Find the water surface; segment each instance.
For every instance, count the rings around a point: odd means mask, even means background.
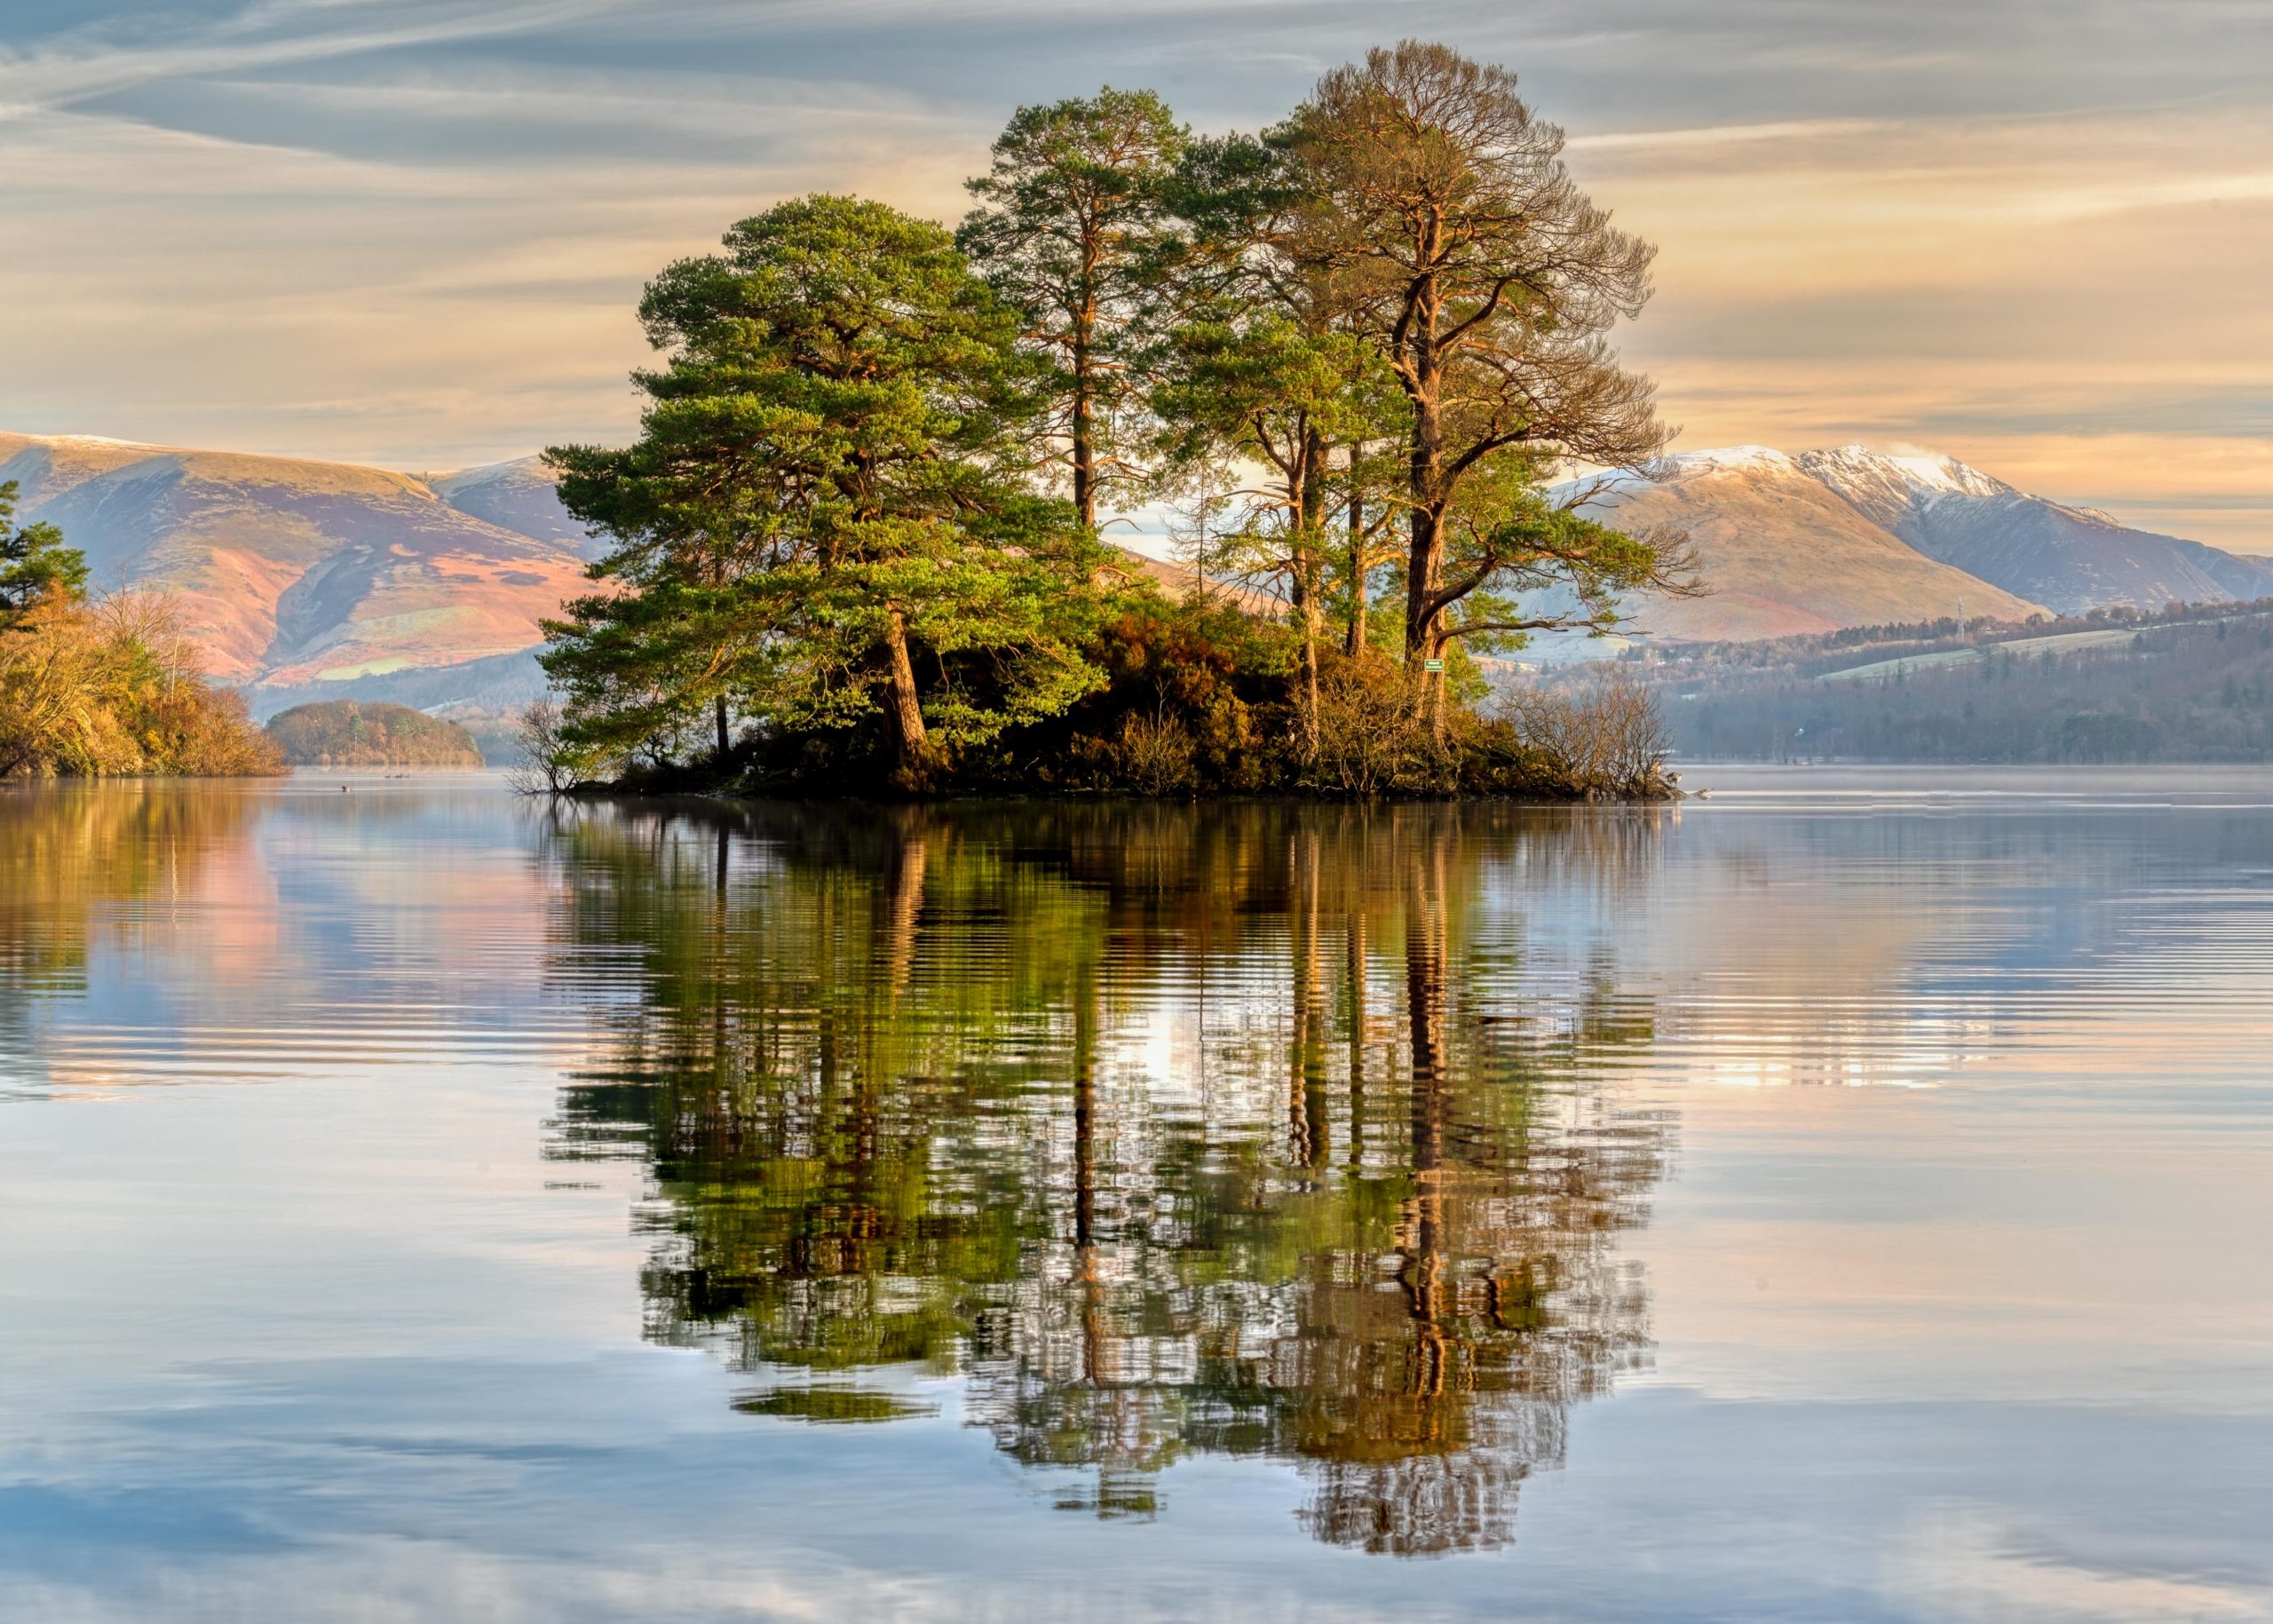
[[[2273,1619],[2273,774],[1716,770],[1712,800],[1675,809],[540,806],[476,777],[0,790],[0,1613],[42,1620],[1445,1619]]]

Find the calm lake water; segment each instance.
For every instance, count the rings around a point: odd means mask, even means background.
[[[543,807],[483,777],[0,790],[0,1616],[44,1620],[2245,1620],[2273,1613],[2273,773],[1720,770],[1711,801],[1658,810]]]

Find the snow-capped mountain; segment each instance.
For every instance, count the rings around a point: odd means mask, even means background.
[[[2175,602],[2245,600],[2273,594],[2273,562],[2229,554],[2200,543],[2129,528],[2104,513],[2038,497],[1946,456],[1886,455],[1853,445],[1799,455],[1796,464],[1870,519],[1927,556],[2066,614],[2120,603],[2150,609]]]
[[[1708,595],[1689,598],[1640,598],[1628,606],[1635,631],[1677,640],[1737,640],[1826,631],[1852,625],[1919,622],[1960,615],[2022,620],[2043,606],[1921,553],[1808,471],[1797,458],[1768,447],[1742,446],[1675,454],[1646,469],[1567,482],[1556,495],[1624,529],[1672,527],[1685,532],[1699,558]]]

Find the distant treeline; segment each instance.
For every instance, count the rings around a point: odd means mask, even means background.
[[[1974,623],[1886,628],[1874,641],[1844,632],[1762,644],[1672,648],[1622,665],[1643,671],[1664,700],[1674,744],[1683,756],[1749,759],[1826,758],[2002,763],[2253,762],[2273,760],[2273,598],[2248,605],[2183,605],[2150,616],[2118,609],[2019,628]]]
[[[85,560],[51,524],[15,525],[16,485],[0,483],[0,778],[159,774],[245,775],[281,772],[281,757],[271,740],[250,722],[240,696],[205,683],[195,648],[178,627],[163,598],[134,592],[90,598]]]
[[[1263,133],[1195,137],[1152,92],[1116,90],[1016,112],[954,232],[851,196],[800,197],[731,227],[720,253],[669,265],[648,286],[638,313],[661,360],[634,377],[648,401],[635,445],[552,449],[566,508],[614,543],[543,656],[558,697],[529,731],[545,781],[825,792],[998,790],[1652,793],[1656,774],[1596,783],[1556,743],[1596,724],[1558,713],[1545,729],[1470,709],[1486,689],[1473,657],[1541,628],[1608,626],[1623,595],[1688,583],[1679,537],[1627,535],[1556,507],[1543,492],[1560,467],[1642,463],[1664,443],[1649,381],[1620,367],[1606,336],[1649,297],[1651,248],[1612,225],[1568,175],[1560,130],[1533,115],[1506,71],[1410,41],[1324,75],[1304,104]],[[1178,514],[1174,538],[1205,582],[1268,590],[1283,614],[1236,614],[1237,593],[1164,592],[1100,535],[1113,516],[1153,503]],[[1565,613],[1528,614],[1518,605],[1549,587]]]
[[[484,759],[477,742],[463,727],[400,704],[349,700],[305,704],[284,711],[271,719],[266,727],[290,764],[443,767],[479,767]]]

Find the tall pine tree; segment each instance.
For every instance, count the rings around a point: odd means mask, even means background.
[[[564,447],[550,452],[567,509],[618,543],[591,572],[606,588],[572,606],[543,660],[567,697],[571,736],[601,756],[663,757],[685,748],[706,711],[724,757],[729,712],[776,730],[880,733],[902,787],[921,787],[951,751],[1064,708],[1099,680],[1077,651],[1095,551],[1066,504],[1035,495],[1025,476],[1034,421],[1043,407],[1032,363],[1018,353],[1018,315],[975,277],[946,231],[875,202],[819,194],[783,204],[732,228],[721,254],[673,264],[647,288],[640,315],[665,364],[635,379],[650,398],[638,441],[626,449]]]
[[[978,204],[959,230],[958,240],[988,282],[1022,314],[1026,344],[1051,367],[1053,458],[1064,467],[1080,521],[1093,529],[1105,494],[1139,482],[1142,474],[1130,460],[1144,392],[1136,358],[1144,341],[1141,319],[1160,231],[1162,194],[1187,138],[1153,92],[1106,89],[1095,97],[1020,108],[994,146],[990,172],[968,183]]]

